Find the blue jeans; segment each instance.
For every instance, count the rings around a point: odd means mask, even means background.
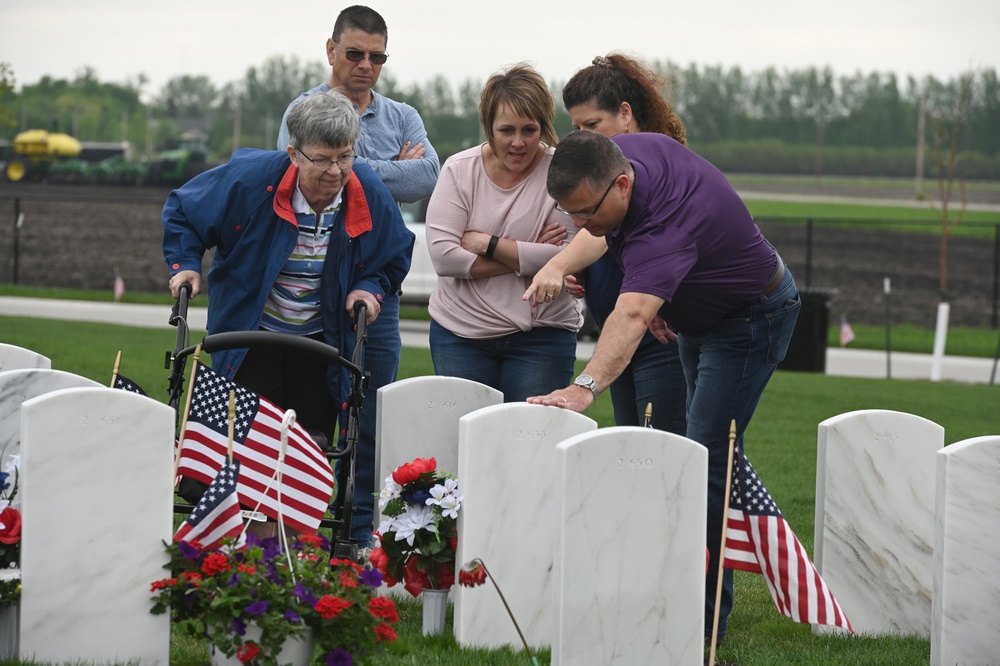
[[[668,346],[657,341],[641,344],[623,373],[611,384],[610,389],[616,425],[643,426],[645,422],[645,412],[647,405],[652,404],[651,427],[682,435],[686,434],[686,385],[677,343],[672,341]]]
[[[360,410],[360,435],[355,457],[355,470],[354,507],[351,526],[351,539],[363,547],[368,546],[372,538],[374,519],[374,495],[381,489],[375,485],[375,446],[377,390],[396,381],[402,346],[399,328],[399,297],[394,295],[386,297],[381,306],[380,314],[369,327],[362,368],[370,374],[370,383]],[[342,432],[346,426],[344,422],[340,427]]]
[[[430,327],[429,340],[436,375],[460,377],[487,385],[503,392],[505,402],[520,402],[530,396],[543,395],[569,385],[573,376],[576,357],[576,336],[573,331],[548,327],[543,327],[490,339],[471,339],[457,336],[433,320]]]
[[[742,446],[743,438],[763,391],[778,364],[785,356],[801,305],[799,294],[790,270],[786,269],[785,276],[771,294],[761,297],[751,306],[737,310],[709,329],[694,333],[684,333],[679,336],[680,355],[686,377],[688,394],[687,437],[706,446],[709,454],[707,535],[710,561],[706,582],[705,630],[710,636],[713,623],[727,470],[730,421],[736,419],[737,443]],[[726,569],[724,573],[718,636],[725,636],[727,619],[733,603],[733,571]]]

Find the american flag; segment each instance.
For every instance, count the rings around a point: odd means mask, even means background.
[[[852,328],[848,322],[845,316],[841,318],[840,333],[840,346],[844,347],[855,339],[855,334]]]
[[[114,298],[115,302],[120,301],[126,290],[126,287],[124,279],[122,275],[116,271],[114,281]]]
[[[254,509],[260,500],[259,510],[274,519],[278,520],[278,495],[276,482],[264,493],[276,471],[280,448],[280,435],[283,410],[265,398],[225,378],[207,366],[196,364],[190,400],[191,405],[182,437],[182,449],[178,473],[208,484],[227,459],[229,394],[232,389],[236,395],[233,456],[242,464],[237,490],[240,503]],[[333,491],[333,473],[328,460],[318,445],[300,425],[294,424],[289,430],[286,456],[282,467],[281,510],[285,524],[303,533],[315,533],[329,505]]]
[[[741,449],[737,447],[735,451],[724,564],[728,568],[763,574],[777,609],[786,616],[798,622],[836,626],[854,632],[838,603],[810,559],[806,551],[793,532]]]
[[[120,374],[116,374],[114,379],[113,388],[119,389],[138,394],[143,396],[147,396],[147,393],[135,382]]]
[[[239,477],[239,462],[235,461],[231,464],[225,464],[216,476],[190,515],[182,524],[172,539],[176,542],[186,541],[190,543],[197,542],[206,549],[217,549],[225,537],[239,537],[242,532],[243,524],[239,503],[236,495],[237,481]]]

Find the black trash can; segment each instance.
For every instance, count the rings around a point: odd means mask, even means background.
[[[837,293],[837,289],[813,288],[804,288],[799,290],[802,304],[791,340],[785,358],[779,365],[779,369],[784,370],[812,372],[825,372],[830,307],[833,296]]]

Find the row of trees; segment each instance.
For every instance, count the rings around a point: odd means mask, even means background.
[[[843,155],[862,148],[895,155],[892,169],[907,168],[912,175],[923,116],[928,120],[924,136],[932,143],[935,126],[953,125],[964,88],[972,93],[962,110],[962,128],[957,140],[960,166],[965,165],[968,177],[1000,178],[1000,84],[994,69],[984,69],[944,81],[931,77],[901,81],[894,74],[876,73],[838,76],[830,69],[768,70],[747,73],[738,68],[680,66],[669,61],[651,63],[670,84],[664,92],[687,124],[691,146],[707,154],[744,155],[741,170],[769,170],[767,162],[801,163],[803,154],[811,155],[804,166],[781,168],[823,172],[824,151],[835,158],[834,172],[868,170],[876,176],[887,172],[869,153],[857,152],[855,158]],[[31,85],[0,87],[0,120],[6,115],[12,122],[0,130],[0,138],[11,138],[18,130],[55,127],[86,141],[128,141],[138,153],[152,154],[186,131],[198,130],[208,136],[209,145],[219,159],[226,159],[235,147],[273,147],[282,113],[291,99],[329,77],[328,69],[319,62],[304,63],[296,58],[275,57],[248,69],[244,79],[218,87],[205,76],[184,75],[170,81],[146,103],[142,102],[146,82],[143,78],[123,84],[100,82],[92,69],[82,69],[73,80],[44,79]],[[379,91],[419,108],[435,147],[443,157],[482,140],[477,118],[478,98],[482,81],[467,80],[455,86],[440,75],[423,83],[401,84],[387,70],[380,80]],[[752,168],[761,141],[778,149]],[[571,129],[568,116],[558,103],[557,129],[562,133]],[[551,82],[557,101],[563,81]],[[926,160],[927,175],[934,175],[934,160]]]

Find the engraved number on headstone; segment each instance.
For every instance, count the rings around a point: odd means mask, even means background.
[[[894,432],[889,432],[878,432],[874,433],[873,437],[875,441],[880,442],[892,443],[898,440],[898,434]]]
[[[532,441],[543,440],[547,438],[547,432],[543,430],[519,430],[517,432],[517,439],[522,440],[527,440]]]
[[[438,402],[435,406],[435,401],[429,400],[427,404],[427,409],[434,409],[436,406],[441,409],[453,410],[459,408],[459,403],[456,401],[444,401]]]
[[[111,426],[118,425],[119,417],[117,416],[105,415],[101,416],[99,420],[94,420],[93,423],[88,415],[82,415],[82,425],[86,426],[90,425]]]
[[[655,465],[653,458],[618,458],[618,469],[652,469]]]

